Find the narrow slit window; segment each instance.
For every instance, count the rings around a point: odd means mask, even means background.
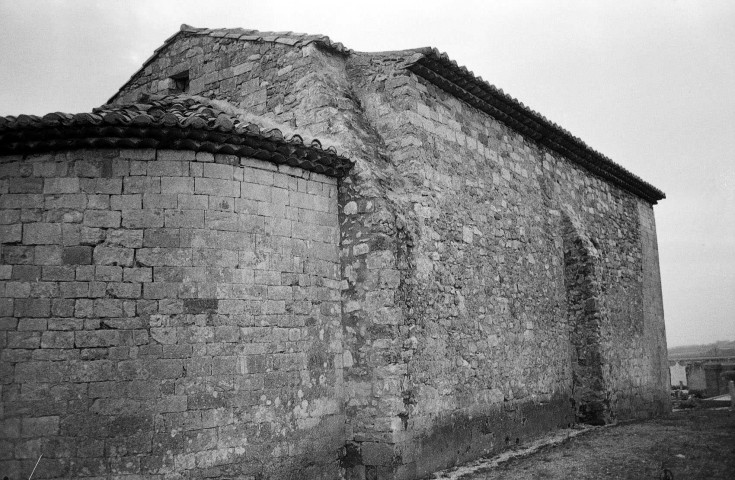
[[[189,71],[185,71],[170,77],[173,81],[173,89],[172,89],[174,93],[187,93],[189,90]]]

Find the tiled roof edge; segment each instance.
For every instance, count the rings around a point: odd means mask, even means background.
[[[199,35],[206,35],[218,38],[227,38],[248,41],[278,43],[293,46],[305,46],[312,43],[316,43],[325,48],[340,54],[349,55],[353,51],[339,42],[333,42],[328,36],[316,34],[312,35],[288,31],[286,32],[265,32],[240,28],[225,28],[219,29],[197,28],[186,24],[182,24],[180,30],[182,32]]]
[[[653,204],[666,197],[663,192],[622,167],[606,156],[593,149],[566,130],[484,80],[436,49],[428,47],[416,50],[418,52],[406,62],[406,68],[441,88],[482,111],[502,121],[515,130],[556,152],[561,154],[592,173],[629,192]]]
[[[324,150],[317,139],[306,145],[298,134],[287,138],[277,129],[262,131],[255,124],[244,124],[222,113],[209,123],[200,117],[191,116],[186,118],[166,114],[158,118],[139,112],[121,114],[118,110],[102,111],[76,114],[53,113],[40,117],[32,115],[0,117],[0,155],[12,155],[87,148],[122,148],[126,149],[147,148],[199,151],[256,158],[278,164],[283,164],[334,177],[344,177],[355,163],[338,154],[332,146]]]
[[[115,94],[108,99],[108,103],[113,102],[123,89],[158,56],[160,52],[175,40],[179,35],[186,34],[205,36],[210,36],[216,38],[225,38],[245,41],[278,43],[291,46],[302,47],[315,43],[326,49],[341,55],[350,55],[353,51],[339,42],[334,42],[326,35],[310,35],[302,33],[286,32],[264,32],[239,28],[224,28],[220,29],[198,28],[182,23],[180,30],[166,39],[143,64],[140,68],[133,73],[130,77],[118,90]]]

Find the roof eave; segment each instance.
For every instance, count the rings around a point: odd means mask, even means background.
[[[124,106],[109,105],[97,108],[90,113],[69,114],[53,112],[42,117],[31,115],[0,117],[0,155],[22,155],[45,152],[84,149],[124,149],[147,148],[199,151],[249,157],[292,166],[334,177],[344,177],[355,163],[351,160],[338,154],[334,147],[323,148],[317,139],[307,142],[297,133],[287,137],[277,128],[263,130],[258,125],[246,122],[209,104],[202,104],[197,97],[181,96],[163,96],[141,99],[141,103]]]
[[[47,126],[0,132],[0,155],[19,155],[81,149],[135,149],[146,148],[198,151],[254,158],[278,164],[283,164],[334,177],[341,178],[347,174],[354,162],[328,151],[319,151],[311,147],[284,139],[277,140],[254,134],[249,135],[225,133],[172,126],[97,125],[71,126]]]

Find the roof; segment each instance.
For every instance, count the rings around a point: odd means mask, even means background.
[[[449,59],[448,55],[433,48],[416,49],[416,54],[408,61],[406,67],[411,71],[478,109],[500,120],[518,132],[555,151],[594,174],[654,204],[666,197],[663,192],[630,172],[613,161],[590,147],[566,130],[484,80],[466,68]]]
[[[592,148],[566,130],[484,80],[436,49],[428,47],[400,52],[408,59],[402,64],[409,70],[471,105],[499,120],[520,133],[566,158],[595,175],[653,204],[666,197],[663,192],[622,167],[606,156]],[[267,42],[298,47],[315,44],[340,55],[348,56],[356,53],[323,35],[311,35],[289,32],[263,32],[238,28],[232,29],[217,29],[197,28],[184,24],[179,31],[166,40],[131,78],[133,78],[157,57],[158,53],[180,36],[197,35],[251,42]]]
[[[224,112],[203,98],[183,95],[144,96],[139,103],[123,105],[108,104],[95,109],[90,113],[69,114],[65,113],[51,113],[42,117],[27,115],[0,117],[0,154],[21,154],[83,148],[147,148],[188,150],[239,155],[297,167],[310,171],[338,177],[344,176],[353,165],[352,161],[338,154],[334,148],[323,149],[318,139],[306,144],[301,136],[293,135],[286,138],[279,129],[261,130],[258,125],[240,120],[237,116]]]
[[[315,43],[329,50],[343,54],[348,54],[353,52],[341,43],[332,41],[328,36],[317,34],[311,35],[303,33],[288,32],[264,32],[256,30],[251,30],[239,28],[224,28],[220,29],[198,28],[185,24],[181,24],[180,31],[167,39],[164,45],[174,39],[178,34],[182,33],[208,36],[218,38],[227,38],[246,41],[277,43],[293,46],[302,47],[310,44]],[[164,47],[162,45],[156,52]]]

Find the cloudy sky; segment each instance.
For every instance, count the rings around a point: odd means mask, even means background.
[[[735,339],[735,2],[728,0],[594,1],[585,0],[549,1],[344,1],[182,1],[0,0],[0,115],[43,114],[54,111],[82,112],[104,103],[183,22],[198,27],[232,27],[325,34],[357,51],[376,51],[435,46],[455,60],[583,139],[586,143],[664,191],[668,196],[656,208],[667,334],[670,346]]]

